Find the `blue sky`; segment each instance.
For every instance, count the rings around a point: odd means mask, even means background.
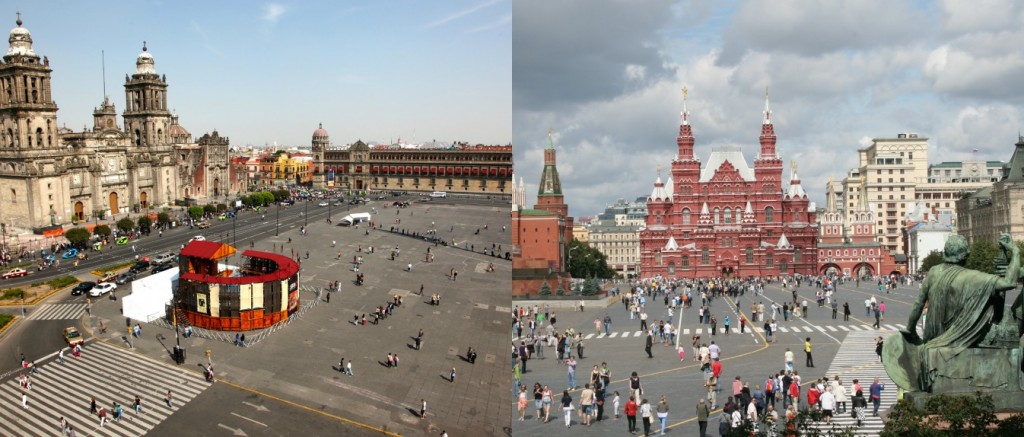
[[[969,159],[1008,160],[1024,122],[1024,34],[1024,3],[1008,0],[986,0],[982,2],[894,0],[767,1],[755,0],[650,0],[640,3],[618,0],[517,0],[513,5],[513,137],[517,176],[525,176],[530,205],[541,170],[548,128],[553,129],[563,190],[573,216],[593,216],[618,199],[650,195],[658,164],[666,169],[675,155],[683,86],[689,89],[688,106],[697,156],[706,162],[713,148],[741,149],[751,165],[757,152],[766,85],[769,89],[779,153],[785,162],[798,161],[801,183],[812,200],[823,206],[826,181],[830,175],[840,181],[857,162],[857,149],[870,145],[873,138],[891,138],[902,132],[914,132],[929,139],[929,163]]]
[[[7,2],[0,16],[9,29],[15,27],[15,12],[20,9],[25,27],[31,31],[35,53],[49,58],[59,123],[75,130],[91,124],[91,112],[103,99],[101,51],[105,51],[107,92],[121,113],[124,107],[124,76],[133,73],[144,40],[155,59],[157,72],[168,76],[168,105],[177,111],[182,125],[196,137],[215,128],[235,145],[274,143],[309,147],[312,132],[322,121],[335,145],[346,145],[358,139],[387,142],[465,141],[488,144],[511,143],[511,0],[405,1],[139,1],[98,2],[56,1]]]

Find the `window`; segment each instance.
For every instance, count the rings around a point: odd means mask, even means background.
[[[702,260],[702,264],[706,265],[710,263],[709,257],[710,259],[709,253],[709,249],[705,247],[705,248],[702,249],[702,255],[701,253]]]
[[[730,208],[726,207],[724,210],[724,221],[722,221],[726,224],[731,224],[732,222],[732,211]]]
[[[802,248],[798,247],[797,247],[795,252],[794,255],[794,263],[798,264],[802,262]]]
[[[684,225],[690,225],[691,223],[690,211],[688,208],[684,208],[682,212],[682,220]]]
[[[753,264],[754,260],[753,248],[748,246],[746,249],[745,257],[747,265],[748,264]]]
[[[766,256],[766,260],[765,261],[766,267],[772,267],[774,264],[774,257],[772,253],[768,253]]]
[[[786,272],[787,270],[787,261],[784,257],[782,260],[781,258],[779,263],[780,271],[781,272]]]
[[[689,269],[689,260],[688,256],[683,256],[681,260],[682,268],[682,269],[686,270]]]
[[[714,224],[719,224],[721,216],[720,211],[718,207],[716,207],[713,212],[713,220]]]
[[[765,208],[765,221],[766,223],[770,223],[774,221],[774,209],[770,206]]]

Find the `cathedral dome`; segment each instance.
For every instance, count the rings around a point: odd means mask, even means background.
[[[22,27],[22,22],[19,15],[16,22],[17,26],[10,31],[8,56],[15,55],[36,56],[32,48],[32,41],[30,33],[28,29]]]
[[[328,137],[329,135],[327,131],[322,127],[322,123],[320,123],[318,129],[316,129],[313,133],[313,138],[324,137]]]
[[[157,74],[155,68],[155,62],[153,56],[149,53],[145,42],[144,41],[143,50],[138,56],[136,66],[137,64],[136,74]]]

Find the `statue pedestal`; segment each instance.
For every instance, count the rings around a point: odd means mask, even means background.
[[[937,349],[929,351],[929,362],[939,369],[932,387],[932,393],[916,392],[906,392],[903,398],[914,403],[917,407],[922,408],[928,399],[939,394],[958,395],[973,395],[977,390],[992,397],[996,411],[1024,409],[1024,374],[1021,370],[1021,348],[971,348],[950,359],[943,358],[945,350]]]

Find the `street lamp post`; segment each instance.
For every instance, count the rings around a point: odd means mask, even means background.
[[[280,207],[280,203],[277,204],[276,215],[276,223],[275,236],[279,236],[279,223]]]

